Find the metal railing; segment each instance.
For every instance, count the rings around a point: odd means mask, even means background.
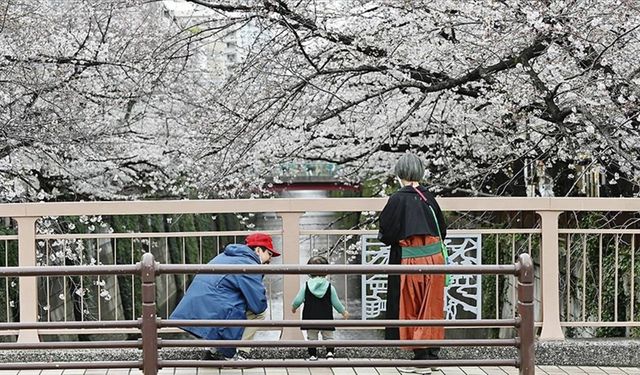
[[[512,346],[518,349],[519,357],[514,359],[398,360],[353,360],[339,359],[329,362],[311,362],[300,360],[287,360],[286,367],[328,367],[469,366],[476,365],[515,366],[520,369],[520,374],[529,375],[534,374],[535,357],[534,352],[534,273],[533,262],[528,254],[519,255],[518,262],[512,265],[468,266],[414,266],[286,265],[174,265],[157,263],[151,253],[146,253],[137,265],[103,266],[0,267],[0,275],[21,277],[75,275],[139,275],[142,282],[142,313],[140,318],[134,321],[0,323],[0,330],[53,329],[64,326],[76,329],[97,328],[136,328],[141,334],[141,339],[134,341],[116,340],[84,342],[0,343],[0,349],[66,349],[89,348],[136,348],[142,351],[142,361],[99,361],[4,363],[0,364],[0,370],[57,369],[132,368],[142,369],[145,375],[156,375],[161,367],[214,367],[219,368],[238,367],[237,363],[226,361],[165,360],[159,357],[159,348],[180,347],[314,347],[327,345],[322,341],[287,340],[271,341],[224,340],[169,340],[159,338],[159,328],[166,327],[206,326],[246,327],[250,326],[279,327],[301,327],[302,320],[249,321],[243,320],[166,320],[157,317],[156,283],[159,276],[166,274],[195,274],[202,273],[225,274],[243,273],[256,274],[352,274],[375,273],[398,274],[481,274],[514,275],[518,278],[518,316],[513,319],[485,320],[417,320],[413,321],[393,320],[365,321],[303,321],[315,326],[357,327],[390,326],[511,327],[517,329],[517,337],[512,339],[404,340],[333,340],[330,345],[337,347],[365,347],[484,346]],[[242,367],[282,367],[282,360],[248,360],[242,362]]]
[[[518,253],[526,252],[532,255],[536,269],[537,292],[536,297],[536,326],[540,327],[539,340],[564,340],[566,328],[593,329],[607,327],[640,328],[640,320],[637,307],[640,284],[637,268],[639,229],[622,225],[607,229],[595,227],[564,227],[559,225],[562,214],[572,212],[613,212],[614,216],[624,212],[629,214],[640,212],[640,200],[631,198],[438,198],[444,211],[482,213],[488,211],[530,214],[536,221],[520,228],[460,228],[459,231],[478,234],[493,241],[495,248],[485,249],[494,253],[495,263],[500,265],[498,258],[513,260]],[[222,248],[219,239],[223,236],[240,237],[255,229],[239,231],[216,231],[132,233],[37,233],[36,222],[44,217],[93,215],[116,216],[172,214],[265,213],[279,217],[276,226],[259,229],[273,234],[283,251],[282,263],[290,265],[301,263],[300,243],[315,236],[357,236],[375,233],[375,230],[323,229],[307,229],[301,223],[308,212],[376,212],[381,210],[386,202],[385,198],[324,198],[320,199],[258,199],[234,200],[92,202],[0,204],[0,217],[15,219],[18,234],[0,235],[0,266],[35,266],[39,263],[36,253],[41,250],[45,257],[49,242],[76,239],[95,242],[98,248],[100,241],[111,241],[113,248],[123,241],[131,240],[129,262],[133,263],[142,251],[142,247],[134,247],[132,240],[166,242],[179,237],[181,242],[196,241],[201,255]],[[42,296],[46,293],[35,278],[25,278],[18,283],[0,274],[0,314],[25,323],[42,321],[83,320],[84,316],[74,317],[68,312],[56,317],[51,316],[51,306],[59,295]],[[508,300],[494,302],[491,318],[514,317],[514,308],[502,308],[505,302],[514,306],[516,291],[510,281],[505,288],[497,279],[492,286],[494,294],[510,295]],[[282,288],[282,295],[271,296],[270,300],[291,301],[295,296],[299,283],[299,275],[285,275],[276,281]],[[35,329],[23,329],[17,333],[19,342],[39,342],[39,332]],[[140,313],[139,288],[128,293],[135,316]],[[285,326],[284,338],[301,338],[300,331]],[[162,315],[166,316],[171,310],[171,296],[164,295]],[[296,316],[284,308],[281,315],[270,317],[296,320]],[[90,319],[111,320],[99,308]],[[615,264],[619,261],[629,265],[626,269],[606,268],[606,264]],[[595,250],[595,264],[586,262],[584,254]],[[97,256],[98,263],[117,262]],[[211,239],[218,244],[207,247],[202,244]],[[114,281],[99,279],[117,287],[117,277]],[[208,254],[194,261],[206,263]],[[114,320],[121,319],[120,312],[116,311]],[[61,329],[53,334],[70,333]],[[187,283],[182,280],[182,292]],[[604,300],[605,295],[610,295],[610,300]],[[61,301],[70,297],[62,295]]]

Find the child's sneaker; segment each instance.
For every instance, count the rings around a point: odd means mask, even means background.
[[[415,373],[416,367],[398,367],[397,370],[402,373]]]
[[[308,360],[311,361],[316,361],[319,359],[316,356],[312,355],[308,357]]]
[[[397,370],[402,373],[403,373],[424,374],[422,375],[430,374],[432,373],[430,369],[429,368],[411,367],[398,367]]]
[[[248,353],[244,351],[239,351],[241,350],[237,351],[233,357],[229,358],[225,358],[225,360],[232,361],[243,361],[247,359],[248,355]]]
[[[332,351],[331,353],[330,351],[326,353],[326,359],[330,360],[334,359],[334,355]]]

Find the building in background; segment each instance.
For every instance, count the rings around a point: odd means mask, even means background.
[[[198,6],[183,0],[164,0],[163,3],[166,9],[165,14],[183,29],[193,35],[193,52],[195,56],[190,69],[197,70],[202,74],[203,78],[214,84],[223,84],[245,58],[259,31],[258,25],[254,21],[246,20],[242,14],[223,14],[202,6]]]

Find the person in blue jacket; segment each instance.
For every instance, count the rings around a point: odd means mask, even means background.
[[[231,320],[250,319],[264,319],[264,313],[267,308],[267,300],[265,287],[263,283],[263,275],[257,274],[198,274],[193,280],[183,297],[168,319],[181,320],[208,320],[227,319]],[[245,244],[230,244],[225,247],[224,252],[213,258],[208,264],[269,264],[272,257],[277,257],[281,254],[275,250],[271,236],[263,233],[253,233],[246,237]],[[250,340],[258,329],[254,327],[194,327],[182,327],[182,329],[200,338],[210,340]],[[221,353],[225,358],[244,359],[242,353],[234,348],[218,348],[217,351]],[[212,358],[212,353],[208,352],[206,358]]]

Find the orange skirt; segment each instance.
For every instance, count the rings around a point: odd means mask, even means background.
[[[439,320],[444,319],[444,305],[445,275],[437,274],[422,275],[416,274],[402,274],[400,282],[400,295],[399,318],[403,320]],[[444,339],[444,327],[400,327],[400,340],[435,340]],[[401,265],[444,265],[444,256],[440,253],[434,255],[412,258],[402,258]]]

